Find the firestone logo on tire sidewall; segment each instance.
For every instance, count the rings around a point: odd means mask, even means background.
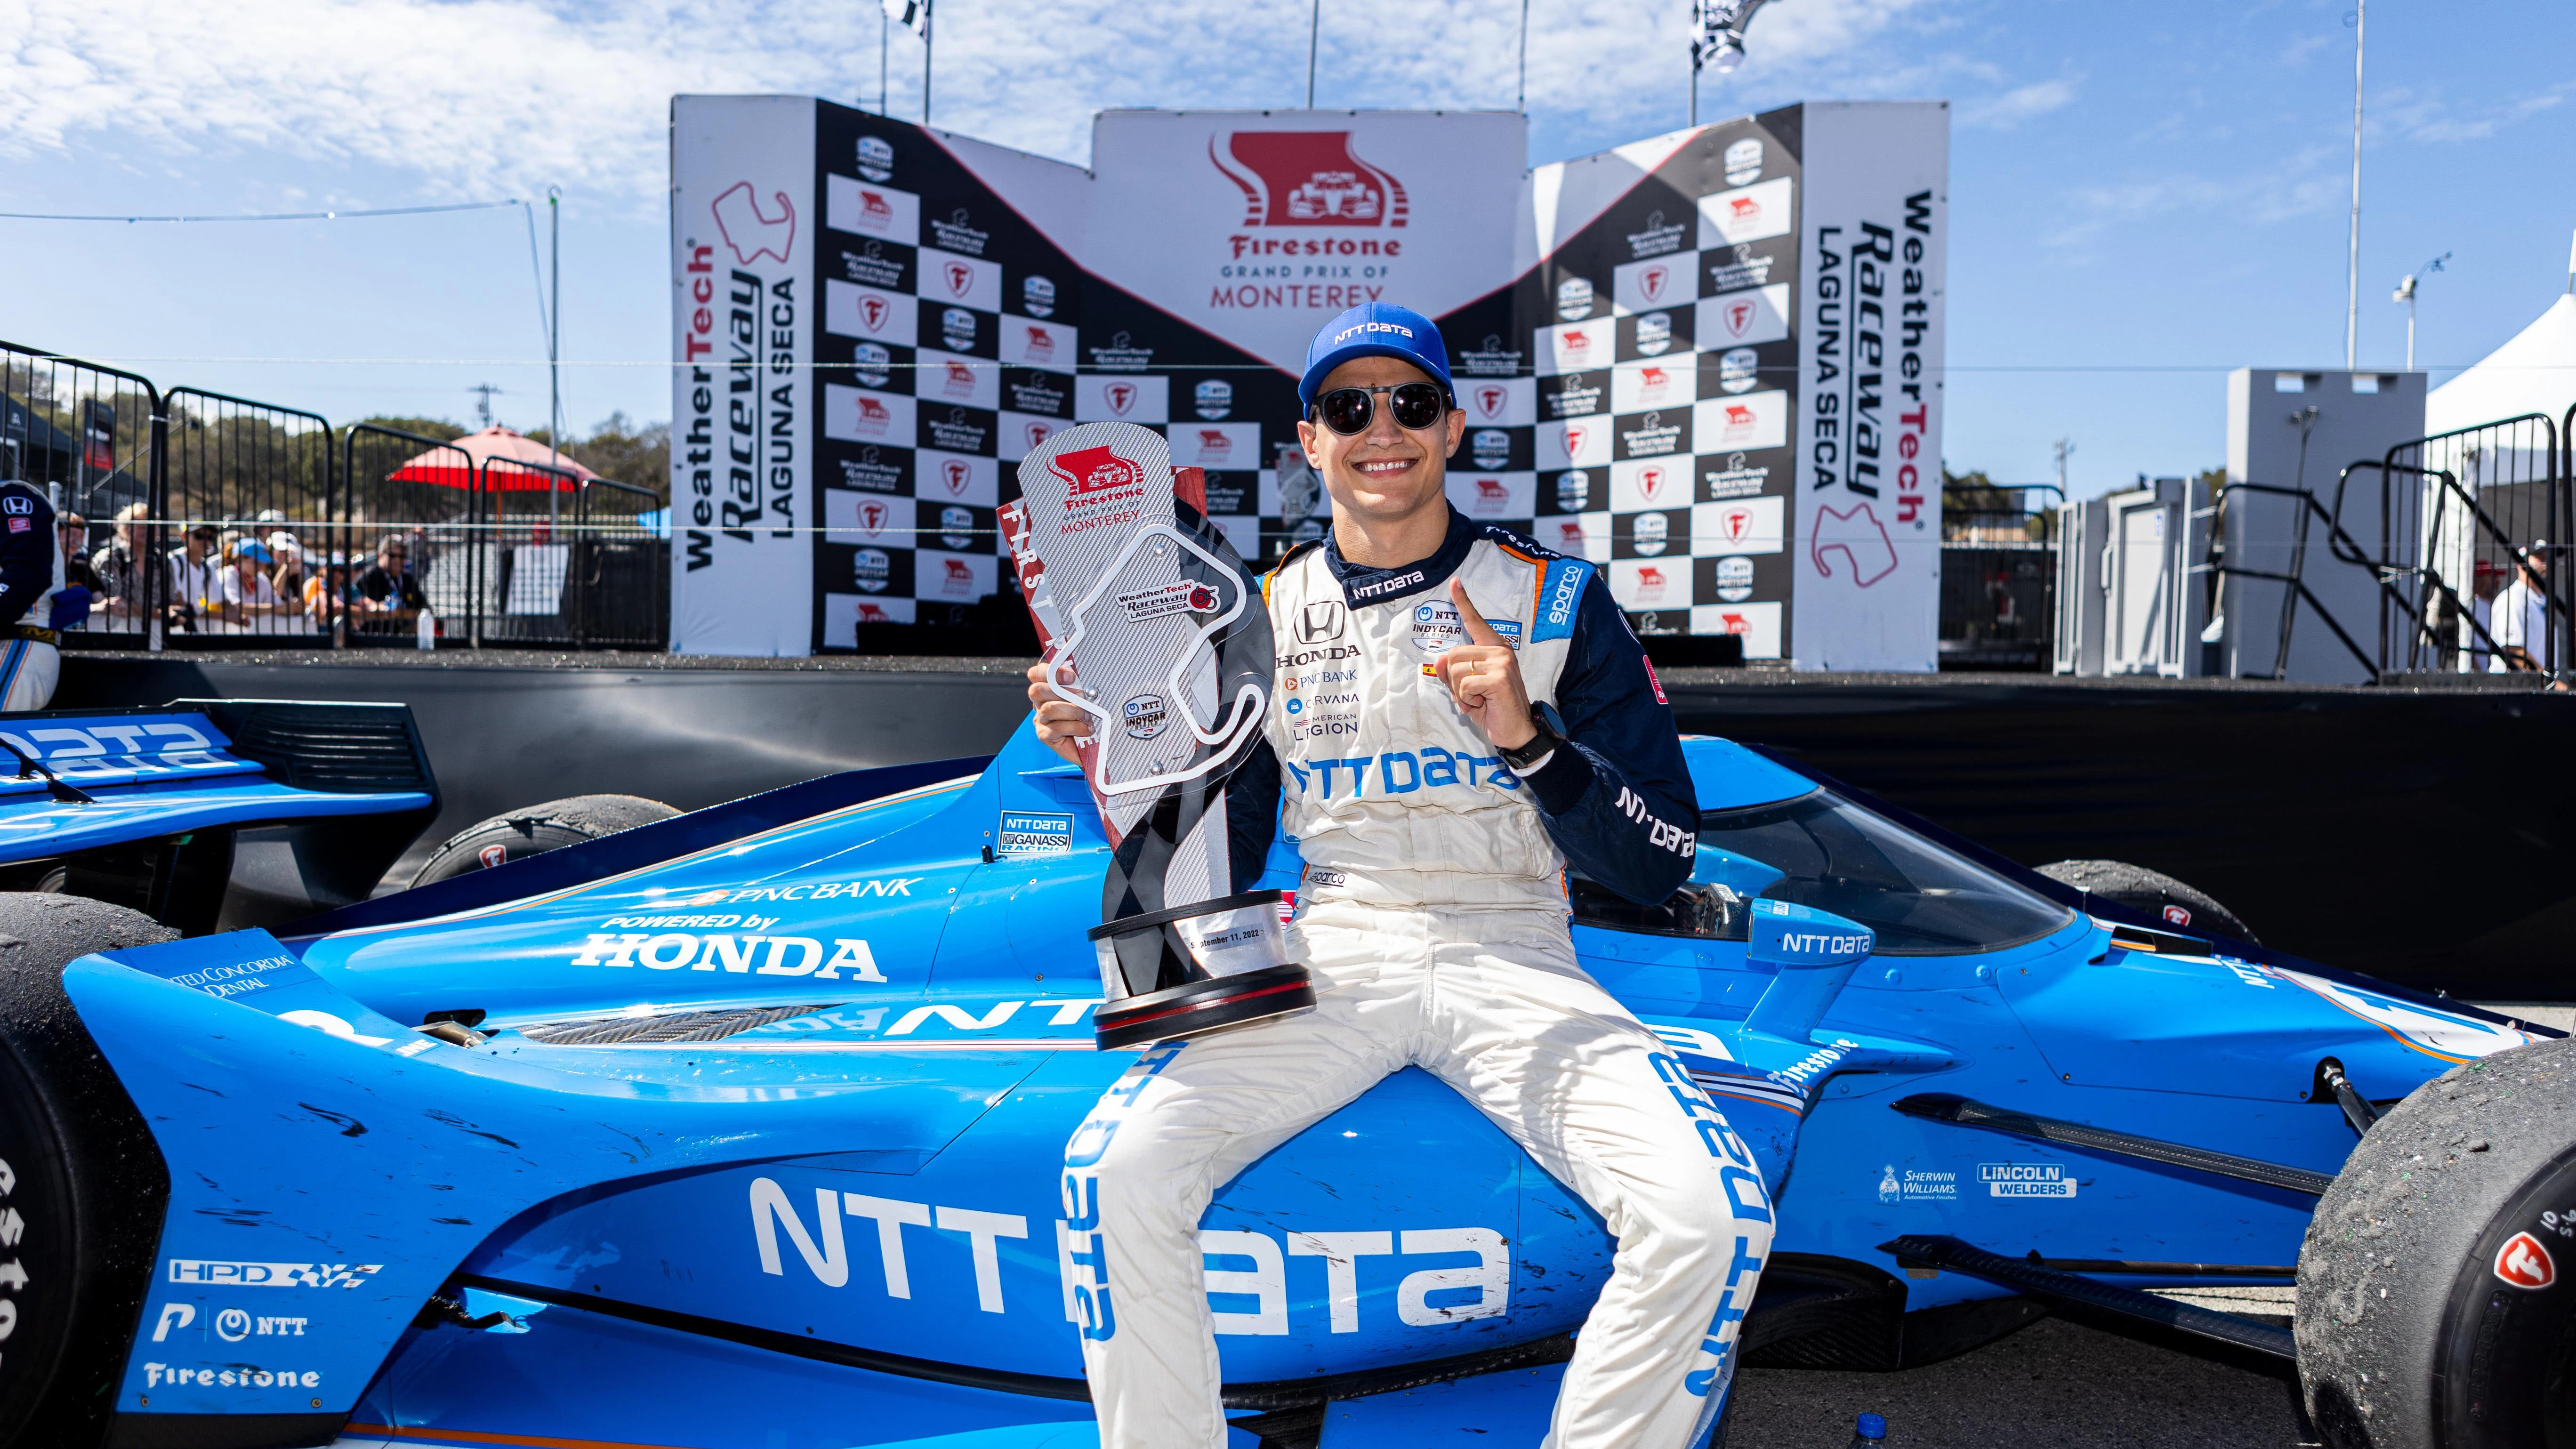
[[[2509,1286],[2528,1291],[2548,1290],[2557,1280],[2554,1261],[2546,1248],[2534,1234],[2524,1230],[2508,1239],[2497,1252],[2492,1268],[2495,1277]]]

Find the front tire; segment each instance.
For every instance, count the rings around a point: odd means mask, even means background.
[[[2466,1064],[2425,1085],[2371,1129],[2316,1210],[2300,1258],[2296,1332],[2302,1382],[2311,1419],[2333,1449],[2567,1449],[2576,1443],[2576,1039],[2546,1041]]]
[[[426,859],[411,882],[413,888],[540,854],[673,817],[682,812],[664,803],[631,795],[605,794],[570,797],[496,815],[454,834]]]
[[[2036,867],[2038,873],[2092,895],[2141,912],[2176,929],[2213,934],[2254,945],[2261,944],[2244,922],[2214,897],[2169,875],[2125,862],[2106,860],[2064,860]]]
[[[60,982],[63,965],[83,954],[174,939],[177,934],[135,911],[80,897],[0,892],[0,1445],[94,1446],[105,1434],[128,1350],[152,1275],[168,1190],[166,1169],[148,1128],[79,1020]]]

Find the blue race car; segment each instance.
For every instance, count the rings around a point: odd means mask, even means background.
[[[1097,1248],[1057,1191],[1068,1136],[1134,1054],[1094,1049],[1095,924],[1107,849],[1086,783],[1022,729],[997,758],[830,777],[333,910],[292,927],[171,939],[142,916],[66,895],[0,895],[0,1347],[0,1438],[29,1445],[600,1444],[803,1449],[892,1444],[992,1449],[1092,1443],[1078,1345]],[[2070,1302],[2300,1361],[2316,1422],[2341,1446],[2565,1444],[2576,1304],[2554,1261],[2576,1251],[2576,1050],[2541,1031],[2241,944],[2193,937],[2050,880],[1760,751],[1701,737],[1685,743],[1703,813],[1694,879],[1653,908],[1569,882],[1588,968],[1657,1030],[1761,1160],[1780,1225],[1740,1342],[1751,1363],[1893,1370],[1963,1350]],[[1256,1164],[1218,1195],[1200,1240],[1239,1445],[1535,1444],[1574,1331],[1609,1269],[1610,1241],[1585,1205],[1435,1080],[1407,1070]],[[1747,924],[1766,900],[1872,933],[1875,950],[1818,973],[1771,959]],[[2298,1281],[2294,1334],[2140,1290]],[[1294,847],[1279,842],[1270,885],[1294,884]]]
[[[181,700],[159,708],[0,714],[0,890],[63,892],[128,906],[190,935],[212,930],[225,919],[288,920],[364,898],[438,811],[438,790],[408,706],[245,700]]]

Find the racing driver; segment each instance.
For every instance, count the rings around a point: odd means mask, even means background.
[[[1076,1139],[1093,1144],[1065,1173],[1069,1214],[1098,1217],[1103,1303],[1082,1344],[1104,1449],[1214,1449],[1227,1443],[1218,1358],[1196,1232],[1216,1189],[1259,1157],[1409,1064],[1440,1077],[1596,1210],[1618,1242],[1611,1275],[1583,1327],[1554,1410],[1548,1449],[1681,1449],[1706,1443],[1723,1407],[1736,1333],[1772,1239],[1771,1211],[1749,1153],[1663,1043],[1580,969],[1568,934],[1567,866],[1634,902],[1661,902],[1692,869],[1694,798],[1672,717],[1640,647],[1594,569],[1449,507],[1443,469],[1463,433],[1441,335],[1420,313],[1377,302],[1343,313],[1315,337],[1299,387],[1301,444],[1333,502],[1330,537],[1291,550],[1264,584],[1279,653],[1267,740],[1228,787],[1237,889],[1247,886],[1278,823],[1303,857],[1292,943],[1316,978],[1316,1009],[1150,1050],[1105,1095]],[[1336,1300],[1353,1295],[1388,1234],[1290,1235],[1291,1253],[1326,1257]],[[1031,674],[1039,736],[1071,760],[1085,718]]]

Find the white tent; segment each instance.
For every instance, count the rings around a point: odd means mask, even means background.
[[[2576,403],[2576,295],[2562,295],[2535,321],[2474,366],[2430,393],[2426,405],[2426,428],[2430,435],[2534,412],[2548,415],[2554,427]]]

